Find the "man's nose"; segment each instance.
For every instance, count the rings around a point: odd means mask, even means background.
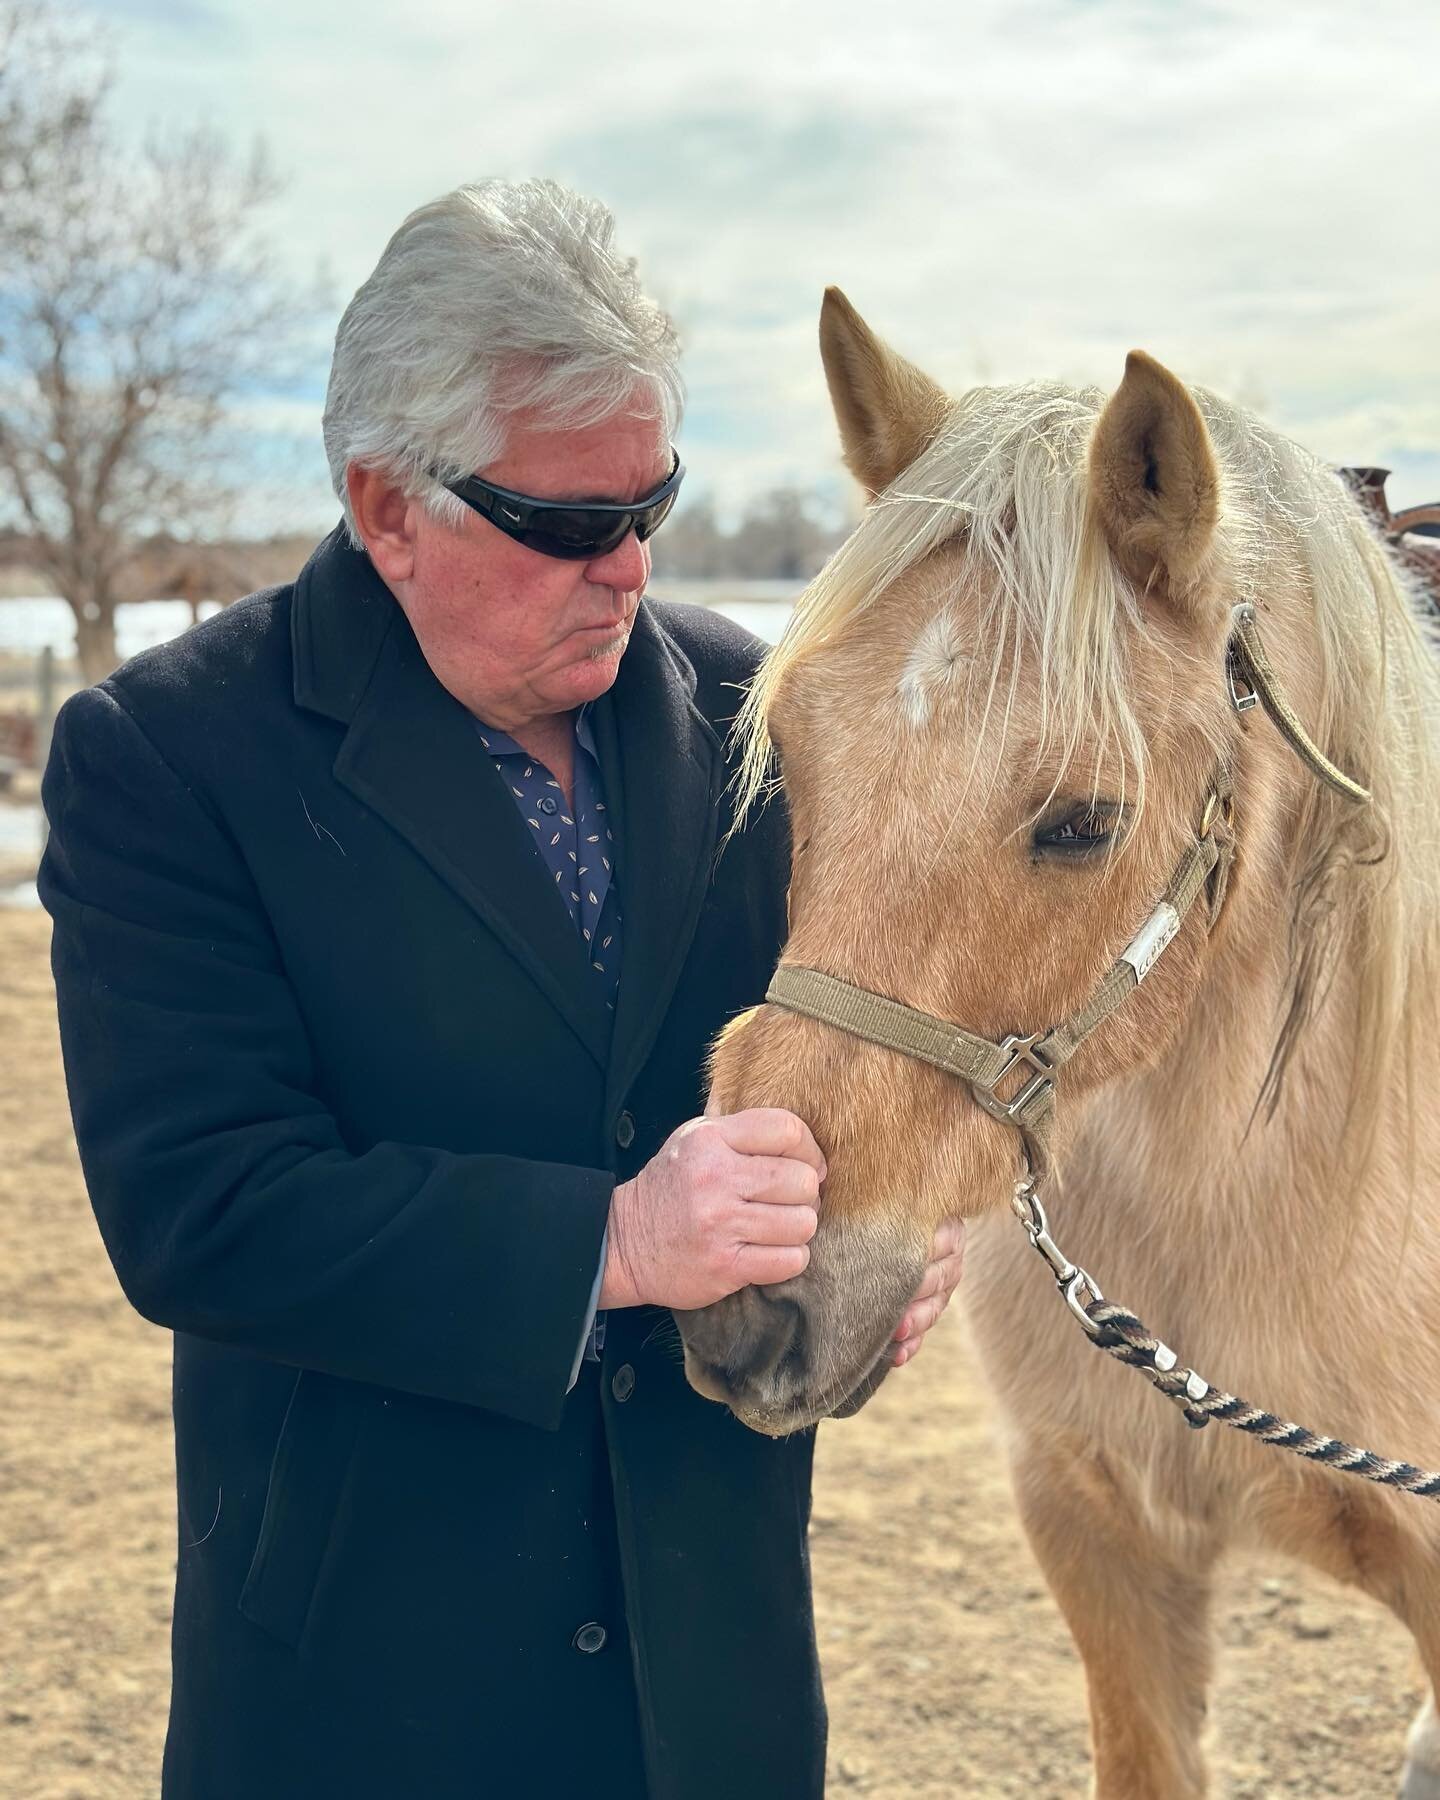
[[[632,528],[614,550],[587,563],[586,578],[597,584],[610,587],[619,595],[642,591],[650,571],[650,554],[647,546],[641,543]]]

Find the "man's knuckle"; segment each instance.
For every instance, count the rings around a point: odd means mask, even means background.
[[[695,1208],[695,1219],[708,1239],[721,1239],[730,1220],[730,1210],[723,1192],[717,1188],[707,1187],[697,1193]]]
[[[698,1190],[708,1193],[717,1192],[725,1187],[729,1173],[728,1157],[722,1146],[708,1146],[697,1158],[693,1167],[693,1182]]]

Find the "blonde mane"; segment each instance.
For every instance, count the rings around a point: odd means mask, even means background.
[[[1381,1097],[1388,1080],[1412,1077],[1411,1043],[1425,1009],[1433,1009],[1440,887],[1440,671],[1432,631],[1363,512],[1329,468],[1249,412],[1204,390],[1192,389],[1210,434],[1223,485],[1216,564],[1232,601],[1257,600],[1283,582],[1312,596],[1323,701],[1308,725],[1328,754],[1373,790],[1372,808],[1352,808],[1315,783],[1308,787],[1293,841],[1302,847],[1292,894],[1292,981],[1265,1092],[1273,1110],[1287,1063],[1344,954],[1358,968],[1361,997],[1349,1111],[1358,1168],[1370,1155]],[[1110,553],[1090,502],[1087,451],[1107,393],[1038,382],[966,393],[923,454],[869,506],[855,531],[805,591],[783,636],[752,682],[734,727],[741,750],[737,812],[741,818],[777,779],[766,720],[770,702],[787,673],[877,602],[891,585],[945,543],[961,538],[992,576],[979,636],[991,655],[987,707],[1021,650],[1040,681],[1039,739],[1069,759],[1083,739],[1115,754],[1142,801],[1146,774],[1146,721],[1136,714],[1126,644],[1141,624],[1141,600]]]

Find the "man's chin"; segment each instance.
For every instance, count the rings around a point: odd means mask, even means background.
[[[549,672],[542,689],[552,711],[572,710],[600,697],[614,685],[630,636],[630,630],[624,629],[583,649],[578,641],[573,644],[569,661]]]
[[[614,684],[631,634],[626,630],[605,641],[600,642],[573,661],[565,672],[564,680],[570,696],[568,704],[576,706],[597,698]]]
[[[631,633],[628,627],[616,633],[610,639],[600,641],[587,651],[586,662],[595,663],[610,659],[617,666],[627,647]]]

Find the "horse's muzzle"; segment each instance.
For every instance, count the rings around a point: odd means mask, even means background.
[[[870,1229],[827,1230],[824,1222],[811,1244],[811,1266],[799,1276],[774,1286],[746,1288],[704,1309],[675,1313],[684,1346],[686,1375],[697,1392],[728,1406],[744,1424],[767,1435],[781,1436],[831,1416],[848,1416],[866,1402],[890,1370],[890,1337],[924,1268],[925,1250],[921,1238]]]

